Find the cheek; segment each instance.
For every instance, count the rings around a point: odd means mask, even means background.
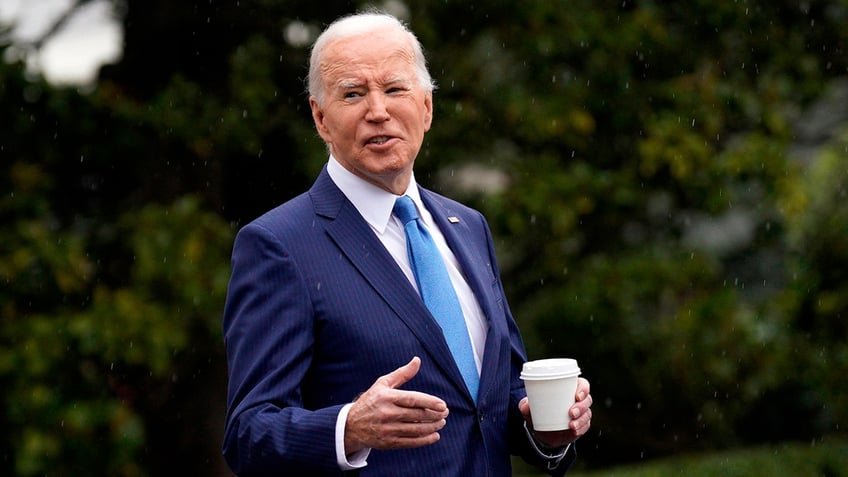
[[[331,120],[325,117],[323,130],[321,136],[328,142],[337,143],[344,142],[347,135],[347,133],[343,128],[343,124],[337,120]]]

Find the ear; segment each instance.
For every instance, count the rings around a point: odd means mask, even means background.
[[[433,117],[433,95],[432,91],[427,91],[429,92],[425,92],[425,97],[424,101],[425,107],[425,112],[424,121],[425,131],[429,131],[432,123]]]
[[[325,116],[323,111],[317,100],[314,96],[310,96],[309,102],[314,123],[317,131],[324,141],[329,144],[330,142],[330,136],[329,131],[324,122]]]

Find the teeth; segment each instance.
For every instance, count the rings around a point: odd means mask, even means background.
[[[379,136],[381,137],[377,137],[370,139],[369,143],[379,144],[383,144],[389,140],[389,138],[385,136]]]

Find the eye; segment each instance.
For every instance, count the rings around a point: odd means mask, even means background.
[[[349,91],[344,93],[343,98],[346,99],[354,99],[360,97],[361,95],[359,92],[355,91]]]

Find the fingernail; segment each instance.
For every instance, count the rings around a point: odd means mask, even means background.
[[[578,409],[572,409],[571,412],[572,418],[576,418],[575,419],[579,417],[580,413]]]
[[[584,391],[580,391],[578,395],[579,399],[582,400],[585,398],[585,393]]]

